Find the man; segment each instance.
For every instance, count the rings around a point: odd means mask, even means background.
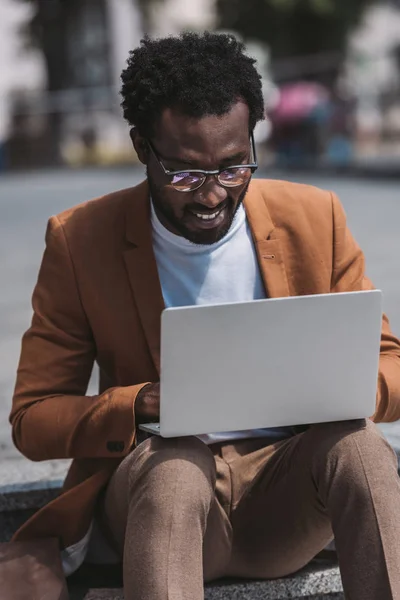
[[[24,336],[11,417],[16,446],[31,460],[74,458],[61,496],[37,513],[16,535],[16,539],[57,535],[62,547],[65,572],[70,573],[83,562],[88,545],[93,547],[95,531],[101,530],[123,563],[126,600],[201,600],[204,582],[223,576],[269,578],[287,575],[306,565],[334,536],[346,596],[355,600],[400,599],[400,496],[396,457],[372,421],[393,421],[400,417],[400,346],[384,317],[376,410],[372,420],[314,425],[301,432],[291,429],[165,440],[156,436],[139,443],[138,424],[159,419],[160,313],[167,306],[370,289],[372,285],[364,274],[364,257],[347,229],[343,210],[335,195],[306,186],[274,181],[251,180],[256,164],[251,132],[264,113],[260,77],[242,45],[230,36],[205,33],[151,41],[147,39],[132,53],[122,76],[123,108],[137,155],[147,169],[147,182],[81,205],[50,219],[46,239],[47,244],[33,298],[34,315],[31,327]],[[101,369],[101,394],[90,397],[85,395],[94,360]],[[199,377],[207,377],[199,365]]]

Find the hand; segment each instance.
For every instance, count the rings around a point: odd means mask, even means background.
[[[136,424],[152,422],[158,422],[160,417],[160,382],[149,384],[142,388],[136,398],[134,411],[135,415]]]

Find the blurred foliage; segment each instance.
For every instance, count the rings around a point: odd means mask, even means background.
[[[140,10],[142,17],[142,23],[143,29],[145,33],[151,31],[151,19],[153,12],[157,7],[157,5],[163,4],[165,0],[132,0],[133,2],[135,1]]]
[[[281,58],[332,51],[344,51],[349,32],[359,23],[366,9],[375,0],[214,0],[217,14],[217,29],[237,31],[245,40],[251,39],[261,41],[269,46],[272,58]],[[166,0],[137,0],[143,16],[145,29],[150,29],[151,16],[158,5]]]
[[[380,0],[214,0],[217,17],[217,29],[236,32],[246,41],[258,41],[269,48],[272,61],[279,59],[321,54],[336,53],[339,58],[333,66],[329,66],[325,72],[316,72],[311,78],[320,79],[329,85],[335,80],[341,65],[340,55],[344,58],[348,37],[351,32],[360,22],[368,6]],[[143,16],[144,29],[151,32],[151,19],[157,8],[164,0],[137,0]],[[274,73],[275,78],[279,78],[280,73]]]
[[[273,59],[333,51],[341,52],[345,50],[349,32],[358,24],[368,6],[374,2],[372,0],[216,0],[219,28],[237,31],[246,39],[260,40],[268,45]]]
[[[69,0],[67,2],[60,0],[15,0],[17,1],[31,4],[33,8],[32,17],[29,23],[26,24],[21,31],[24,45],[39,48],[42,50],[47,72],[48,90],[53,91],[63,89],[66,85],[67,81],[67,31],[66,24],[72,12],[76,11],[79,4],[79,0]]]
[[[39,48],[43,54],[47,77],[47,91],[56,92],[67,88],[69,83],[69,75],[67,51],[68,45],[68,31],[67,24],[72,14],[79,8],[79,0],[15,0],[21,2],[32,4],[32,16],[30,20],[20,31],[22,42],[26,48],[32,47]],[[61,113],[49,111],[47,115],[48,125],[46,129],[47,139],[45,145],[47,154],[52,157],[47,163],[57,165],[62,163],[60,151],[60,141],[62,122]],[[19,145],[28,145],[28,139]]]

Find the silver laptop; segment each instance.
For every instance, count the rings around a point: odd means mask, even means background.
[[[162,314],[161,339],[160,423],[140,425],[144,431],[168,437],[315,423],[370,417],[375,410],[382,313],[382,294],[380,290],[269,299],[250,302],[165,309]]]

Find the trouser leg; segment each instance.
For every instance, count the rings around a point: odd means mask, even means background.
[[[275,450],[262,448],[252,459],[259,462],[263,452],[268,457],[253,482],[239,484],[245,461],[252,457],[239,458],[231,464],[233,472],[237,471],[236,487],[246,491],[234,500],[232,520],[234,534],[233,551],[229,573],[246,577],[279,577],[300,569],[322,550],[334,535],[346,598],[353,600],[400,600],[400,488],[395,454],[371,421],[361,421],[321,424],[277,446]]]
[[[113,533],[115,541],[123,555],[124,591],[126,600],[199,600],[203,598],[203,578],[212,579],[221,575],[230,555],[231,529],[228,519],[215,496],[216,466],[214,457],[208,447],[195,438],[165,439],[154,437],[139,445],[121,464],[109,484],[104,501],[104,512],[108,527]]]

